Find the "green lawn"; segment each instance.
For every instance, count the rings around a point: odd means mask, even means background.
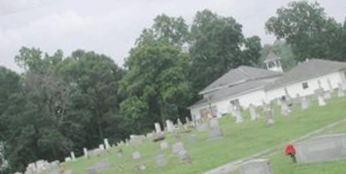
[[[112,168],[102,173],[109,174],[120,173],[124,174],[129,173],[139,173],[135,168],[136,163],[131,158],[131,153],[135,149],[142,154],[142,158],[147,168],[144,173],[163,174],[161,173],[170,174],[201,173],[229,162],[235,160],[252,155],[269,148],[280,147],[289,141],[334,122],[346,118],[345,108],[346,104],[346,98],[335,98],[330,100],[327,106],[321,107],[317,107],[316,100],[308,110],[302,111],[296,107],[294,112],[287,117],[281,116],[276,107],[275,114],[275,125],[271,127],[266,127],[262,114],[261,120],[251,121],[248,118],[243,124],[235,124],[233,118],[229,117],[224,117],[219,121],[224,133],[224,138],[218,140],[208,141],[208,133],[194,131],[191,133],[182,135],[182,139],[187,149],[193,160],[192,164],[182,164],[175,155],[171,155],[170,150],[165,151],[168,157],[169,164],[162,168],[157,168],[155,164],[155,157],[159,152],[159,143],[150,142],[148,141],[136,148],[128,146],[123,148],[124,155],[121,159],[117,157],[114,149],[109,153],[102,156],[89,159],[81,158],[74,162],[70,162],[63,164],[64,169],[72,170],[73,174],[81,174],[85,173],[85,169],[99,161],[107,161],[112,164]],[[323,170],[332,169],[333,173],[338,173],[343,170],[346,174],[346,162],[341,162],[327,163],[319,165],[292,165],[289,160],[282,153],[278,153],[271,158],[275,173],[282,174],[303,173],[301,174],[323,173]],[[329,132],[346,132],[346,126],[339,126]],[[188,137],[192,134],[197,135],[197,141],[191,142]],[[172,144],[174,140],[171,135],[168,135],[166,140]],[[249,117],[247,111],[245,116]]]

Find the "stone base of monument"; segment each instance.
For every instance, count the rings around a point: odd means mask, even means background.
[[[294,145],[296,148],[296,155],[298,163],[310,163],[319,162],[332,161],[346,159],[346,134],[332,134],[334,135],[329,135],[319,136]]]
[[[271,163],[266,159],[256,159],[245,162],[243,165],[240,166],[240,174],[273,174],[272,169]]]

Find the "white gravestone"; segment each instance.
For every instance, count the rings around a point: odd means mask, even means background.
[[[241,114],[240,108],[238,108],[234,110],[234,112],[236,119],[236,123],[242,123],[244,120]]]
[[[104,140],[105,149],[107,150],[110,149],[110,145],[108,139],[106,137]]]
[[[137,151],[132,153],[132,158],[135,160],[140,160],[141,156],[141,154]]]
[[[249,109],[251,120],[255,120],[259,118],[258,114],[257,114],[255,106],[252,105],[252,103],[249,107]]]
[[[304,110],[308,109],[309,105],[309,101],[308,100],[305,96],[301,98],[302,102],[301,100],[301,106],[302,110]]]
[[[326,104],[324,97],[322,95],[318,95],[318,102],[319,106],[325,106]]]
[[[167,133],[168,132],[173,132],[174,130],[174,125],[172,121],[170,120],[166,120]]]
[[[159,123],[156,123],[154,124],[155,126],[156,133],[161,133],[162,131],[161,132],[161,127]]]
[[[296,154],[297,160],[300,163],[308,163],[321,162],[338,160],[342,160],[346,159],[346,134],[335,134],[333,135],[327,135],[315,137],[300,143],[294,144],[296,150]]]
[[[273,174],[272,169],[271,163],[266,159],[256,159],[248,161],[241,165],[240,170],[240,174]]]
[[[99,147],[100,150],[103,151],[105,150],[104,144],[100,144]]]
[[[87,148],[83,148],[84,157],[87,158],[88,158],[88,153]]]
[[[71,157],[72,161],[75,161],[76,160],[74,152],[70,152]]]

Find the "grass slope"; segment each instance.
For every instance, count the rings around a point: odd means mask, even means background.
[[[252,121],[248,119],[242,124],[235,124],[233,118],[229,117],[225,117],[221,118],[220,123],[224,133],[224,138],[218,140],[208,141],[208,133],[194,131],[191,133],[182,135],[182,139],[187,149],[193,160],[192,164],[182,164],[177,157],[171,154],[170,149],[164,152],[168,158],[168,165],[162,168],[155,167],[155,157],[159,152],[159,143],[156,143],[148,141],[135,148],[130,146],[123,147],[124,155],[122,158],[118,158],[115,153],[115,148],[108,153],[100,157],[89,159],[80,158],[76,161],[72,162],[64,163],[63,166],[66,170],[72,170],[72,174],[85,174],[87,168],[100,161],[108,161],[113,166],[101,173],[107,174],[122,173],[122,174],[133,173],[139,173],[135,168],[136,163],[131,159],[131,154],[135,149],[142,154],[142,160],[148,168],[142,173],[163,174],[190,174],[201,173],[229,162],[235,160],[252,155],[260,151],[280,145],[282,146],[289,141],[334,122],[346,118],[345,108],[346,104],[346,98],[334,98],[329,100],[327,106],[322,107],[318,107],[316,101],[313,102],[311,107],[306,111],[302,111],[296,106],[293,112],[287,117],[282,116],[276,107],[274,112],[276,124],[271,127],[266,127],[262,113],[260,120]],[[333,173],[346,173],[345,161],[315,165],[294,165],[290,163],[289,159],[281,153],[278,153],[271,157],[273,168],[275,173],[286,174],[299,173],[303,174],[322,173],[326,169],[336,171]],[[166,139],[170,144],[174,143],[173,137],[169,134]],[[198,141],[191,142],[189,136],[196,135]],[[346,128],[340,127],[338,132],[345,132]],[[249,113],[245,112],[246,117],[248,118]]]

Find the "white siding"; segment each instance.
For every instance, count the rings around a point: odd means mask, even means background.
[[[245,108],[246,108],[251,104],[258,106],[262,104],[265,99],[266,96],[264,90],[257,90],[259,91],[255,91],[236,97],[224,99],[224,100],[212,103],[211,107],[216,106],[217,110],[217,117],[222,117],[223,114],[226,114],[230,112],[230,101],[238,99],[241,106]],[[195,108],[191,108],[190,112],[191,112],[192,117],[196,119],[197,120],[201,118],[200,114],[200,110],[207,108],[209,108],[208,104],[203,106],[197,107]]]
[[[329,90],[328,78],[330,81],[333,89],[337,88],[339,83],[342,83],[343,78],[342,76],[342,72],[335,72],[337,73],[333,73],[308,80],[299,82],[286,86],[289,95],[294,98],[298,95],[303,96],[312,95],[316,89],[318,89],[319,85],[318,84],[318,79],[321,83],[321,85],[324,90]],[[274,99],[279,98],[284,95],[285,95],[285,87],[269,90],[266,93],[267,101],[270,101]],[[302,84],[305,82],[309,85],[307,89],[303,89],[303,88]]]

